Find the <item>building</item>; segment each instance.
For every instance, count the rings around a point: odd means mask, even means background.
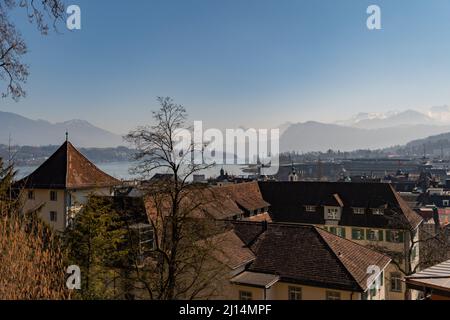
[[[410,276],[406,277],[406,286],[411,289],[416,290],[420,292],[423,299],[430,300],[450,300],[450,260],[447,261],[429,268],[423,270]]]
[[[72,216],[78,212],[87,201],[90,195],[101,195],[108,196],[113,194],[113,188],[121,183],[121,182],[105,173],[98,168],[78,151],[68,140],[62,146],[31,174],[18,182],[17,185],[20,190],[21,197],[23,204],[23,212],[38,211],[43,220],[47,222],[58,231],[64,231],[68,224]]]
[[[234,231],[246,248],[250,249],[254,256],[252,260],[247,262],[246,268],[232,278],[231,282],[233,286],[231,299],[250,300],[379,300],[385,299],[385,291],[384,273],[391,260],[388,256],[382,254],[346,239],[337,236],[315,226],[277,223],[260,223],[239,221],[234,223]]]
[[[414,212],[389,184],[381,183],[311,182],[260,182],[259,186],[264,200],[270,203],[269,214],[274,222],[309,224],[316,226],[339,236],[384,253],[391,257],[393,261],[386,271],[385,279],[388,284],[385,299],[406,299],[405,288],[403,282],[404,274],[410,273],[419,262],[418,231],[423,219]]]

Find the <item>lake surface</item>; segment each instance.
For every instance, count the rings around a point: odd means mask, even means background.
[[[137,177],[130,174],[129,170],[135,164],[128,162],[112,162],[110,163],[95,163],[99,168],[110,175],[118,179],[129,180]],[[226,172],[231,175],[247,177],[252,174],[241,171],[246,167],[243,165],[218,165],[202,171],[196,174],[204,174],[206,178],[212,178],[216,177],[220,175],[220,169],[223,167]],[[18,172],[17,177],[18,179],[25,177],[33,172],[38,166],[22,166],[17,168]]]

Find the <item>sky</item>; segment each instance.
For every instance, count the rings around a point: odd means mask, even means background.
[[[76,119],[83,119],[116,133],[123,134],[134,127],[151,122],[151,111],[157,108],[156,96],[169,96],[186,107],[191,120],[202,120],[207,127],[230,128],[241,126],[259,128],[273,128],[287,121],[300,122],[311,120],[331,122],[348,118],[359,112],[382,112],[450,104],[450,0],[419,1],[345,0],[120,0],[65,0],[65,4],[75,4],[81,7],[82,30],[69,31],[60,25],[60,32],[44,37],[27,20],[24,12],[13,12],[13,19],[26,41],[30,52],[23,58],[30,65],[30,76],[26,85],[27,97],[17,103],[9,99],[0,99],[0,110],[17,113],[33,119],[43,119],[54,122]],[[368,30],[366,8],[373,3],[381,7],[382,30]]]

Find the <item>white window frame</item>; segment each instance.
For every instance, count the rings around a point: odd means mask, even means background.
[[[401,274],[398,272],[392,272],[390,275],[390,291],[393,292],[402,292],[403,288],[402,279]]]
[[[379,241],[379,231],[377,230],[371,229],[367,229],[366,234],[366,239],[370,241]],[[371,234],[375,235],[374,236],[372,239]]]
[[[373,215],[384,215],[384,209],[380,208],[372,208],[371,211]]]
[[[340,237],[345,238],[346,236],[346,232],[345,227],[337,227],[336,231],[336,235]]]
[[[326,300],[341,300],[341,293],[336,291],[328,291],[327,289],[326,294]]]
[[[245,301],[252,300],[253,300],[253,296],[252,292],[248,291],[240,290],[239,293],[239,300]]]
[[[365,214],[366,209],[364,208],[358,207],[354,207],[353,210],[353,214],[361,215]]]
[[[450,200],[443,200],[442,203],[443,201],[443,206],[448,207],[450,204]]]
[[[317,207],[312,205],[305,205],[305,211],[311,213],[315,213],[317,211]]]
[[[291,300],[302,300],[302,289],[301,287],[289,286],[288,289],[288,299]]]
[[[326,212],[327,210],[326,214],[327,220],[338,220],[339,218],[339,208],[335,207],[327,207]]]
[[[395,230],[391,230],[390,236],[391,235],[390,239],[392,243],[402,243],[402,241],[400,241],[400,233],[403,231]]]

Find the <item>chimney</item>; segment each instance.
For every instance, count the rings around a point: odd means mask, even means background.
[[[440,229],[440,222],[438,209],[435,205],[433,208],[433,218],[435,225],[435,234],[438,234]]]
[[[262,232],[263,232],[267,231],[268,227],[268,223],[265,219],[263,222],[262,220]]]

